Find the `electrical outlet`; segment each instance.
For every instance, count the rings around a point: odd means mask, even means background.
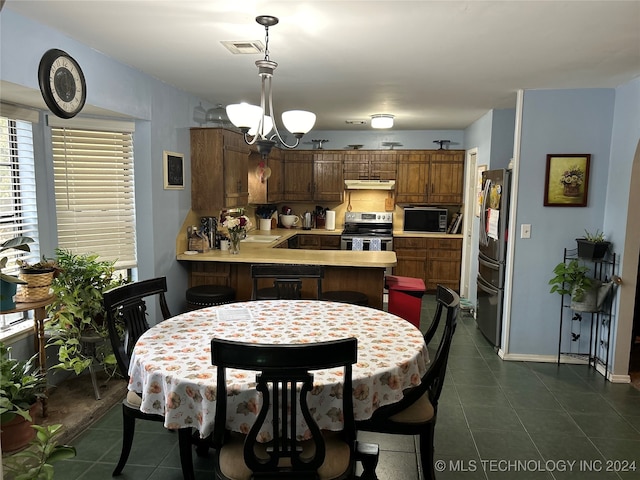
[[[531,224],[522,224],[521,227],[521,238],[526,239],[530,238],[531,234]]]

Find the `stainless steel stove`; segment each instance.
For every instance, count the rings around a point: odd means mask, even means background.
[[[389,212],[346,212],[345,216],[344,229],[341,235],[341,250],[374,250],[389,251],[393,250],[393,213]]]

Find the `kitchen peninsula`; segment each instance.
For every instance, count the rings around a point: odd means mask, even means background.
[[[276,229],[268,231],[249,231],[247,241],[241,241],[240,253],[234,256],[227,251],[216,250],[195,254],[186,254],[186,238],[181,234],[176,241],[177,260],[188,264],[190,269],[189,287],[207,284],[229,285],[236,290],[236,298],[239,302],[251,299],[252,283],[250,272],[251,264],[262,263],[324,265],[325,269],[323,284],[323,291],[341,290],[354,290],[367,294],[370,307],[382,309],[385,268],[396,266],[396,254],[391,251],[372,252],[368,251],[288,249],[288,241],[296,236],[319,235],[334,235],[339,237],[340,231],[329,232],[322,229],[303,230],[295,229]],[[314,287],[312,283],[303,282],[303,296],[313,297]]]

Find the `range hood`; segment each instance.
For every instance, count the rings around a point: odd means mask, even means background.
[[[345,190],[395,190],[395,180],[345,180]]]

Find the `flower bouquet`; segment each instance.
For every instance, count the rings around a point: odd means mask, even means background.
[[[248,229],[252,227],[251,222],[247,216],[242,215],[237,217],[230,216],[226,216],[222,224],[222,225],[228,229],[230,244],[229,250],[231,254],[239,254],[239,244],[241,239],[245,237]]]
[[[563,186],[564,194],[566,196],[580,196],[580,188],[584,181],[584,171],[577,166],[573,166],[569,168],[571,169],[565,171],[560,178],[560,182]]]

